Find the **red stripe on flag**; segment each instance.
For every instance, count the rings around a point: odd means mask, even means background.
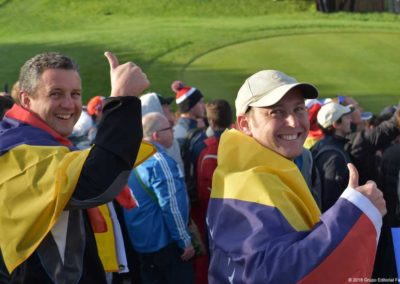
[[[376,230],[374,226],[367,216],[364,213],[355,224],[344,239],[339,245],[325,260],[298,283],[347,283],[352,280],[357,279],[371,278],[376,252]]]

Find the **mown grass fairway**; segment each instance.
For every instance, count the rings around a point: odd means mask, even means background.
[[[325,33],[297,34],[273,36],[266,38],[228,46],[208,53],[194,60],[183,72],[185,80],[191,82],[196,86],[200,86],[205,93],[212,97],[224,96],[233,99],[242,82],[239,78],[245,78],[250,75],[256,70],[269,69],[283,70],[298,79],[313,82],[317,85],[322,97],[331,97],[341,94],[350,94],[359,98],[366,105],[381,108],[388,104],[393,103],[393,99],[399,94],[399,84],[398,75],[400,63],[400,53],[395,52],[400,44],[400,33],[342,32],[327,32]]]
[[[176,79],[183,79],[187,84],[195,86],[202,90],[207,99],[226,97],[232,104],[238,88],[248,75],[264,68],[276,68],[305,81],[313,83],[319,87],[323,96],[330,96],[338,93],[356,96],[367,110],[379,112],[383,105],[398,102],[399,94],[395,88],[400,77],[399,52],[400,18],[393,14],[351,14],[341,13],[326,15],[315,11],[314,1],[290,0],[124,0],[107,1],[93,0],[82,1],[70,0],[0,0],[0,84],[7,82],[10,86],[17,78],[19,68],[24,61],[37,53],[45,51],[58,51],[68,54],[80,63],[84,90],[84,101],[95,95],[109,93],[108,65],[103,55],[104,50],[111,50],[117,54],[121,62],[132,59],[143,68],[152,82],[151,90],[168,96],[172,94],[169,84]]]

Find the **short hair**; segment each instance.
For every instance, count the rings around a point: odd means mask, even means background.
[[[143,138],[147,138],[151,137],[153,133],[161,129],[160,123],[163,117],[165,117],[165,116],[157,112],[151,112],[146,114],[142,117],[143,133]]]
[[[222,128],[228,128],[231,126],[232,122],[232,110],[229,104],[226,100],[221,99],[217,99],[206,103],[206,107],[207,119],[213,121],[217,127]]]
[[[25,91],[31,96],[36,90],[39,79],[45,70],[50,69],[55,69],[74,70],[79,73],[79,67],[75,61],[68,57],[60,53],[56,52],[48,52],[44,53],[38,54],[32,58],[25,62],[25,64],[21,67],[20,72],[19,78],[20,90]]]
[[[334,135],[336,130],[335,129],[333,125],[331,125],[325,128],[321,125],[318,122],[317,124],[318,126],[322,131],[325,135]],[[335,121],[337,123],[342,123],[342,120],[343,114],[340,118]]]

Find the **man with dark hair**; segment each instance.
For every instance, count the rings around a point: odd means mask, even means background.
[[[142,136],[140,100],[136,97],[149,85],[146,75],[132,62],[119,65],[117,58],[109,51],[104,54],[109,61],[112,92],[104,106],[104,116],[92,149],[77,150],[67,138],[71,134],[73,127],[80,115],[82,107],[81,82],[77,64],[67,56],[57,53],[42,53],[29,60],[22,66],[19,79],[20,85],[19,97],[20,105],[15,104],[6,114],[4,119],[0,122],[0,164],[4,165],[1,170],[0,191],[0,243],[2,259],[0,263],[0,283],[106,283],[104,270],[99,258],[92,228],[98,228],[98,215],[89,214],[87,209],[107,203],[120,193],[126,184],[130,172],[136,163],[145,158],[139,150]]]
[[[207,242],[207,234],[205,221],[211,190],[212,176],[217,164],[217,153],[220,136],[222,135],[223,131],[231,126],[232,122],[232,110],[227,100],[217,99],[206,103],[206,114],[209,126],[214,134],[210,137],[205,137],[194,144],[194,163],[196,163],[196,189],[198,198],[198,202],[192,205],[191,211],[191,215],[199,230],[204,242]],[[200,256],[195,259],[196,279],[196,283],[207,283],[208,255]]]
[[[325,135],[323,139],[319,141],[312,147],[312,151],[314,162],[319,174],[321,182],[321,208],[323,213],[330,208],[338,199],[347,186],[349,177],[349,173],[346,165],[351,162],[350,158],[345,149],[345,145],[347,142],[346,135],[351,132],[351,114],[354,110],[349,107],[332,102],[322,106],[318,113],[317,118],[318,123]]]
[[[197,175],[197,190],[199,198],[199,204],[201,208],[201,219],[198,224],[202,233],[205,228],[205,214],[206,214],[209,197],[211,190],[211,184],[212,174],[216,166],[217,150],[220,138],[225,129],[230,128],[232,123],[232,110],[228,102],[222,99],[216,99],[207,103],[206,104],[206,112],[207,120],[212,131],[213,135],[209,137],[203,136],[205,137],[193,145],[194,159],[197,165],[196,169]]]
[[[209,124],[214,131],[219,130],[225,130],[225,129],[230,127],[232,122],[232,112],[231,108],[229,104],[226,100],[218,99],[217,99],[205,104],[206,105],[206,114]]]

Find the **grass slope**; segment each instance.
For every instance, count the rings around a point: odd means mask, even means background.
[[[373,34],[398,33],[400,26],[399,16],[391,14],[349,14],[341,13],[326,15],[314,11],[314,1],[224,0],[124,0],[109,1],[89,0],[84,1],[62,0],[55,1],[45,0],[2,0],[0,4],[0,52],[1,56],[0,83],[4,81],[10,84],[17,79],[19,66],[27,59],[39,52],[50,50],[60,51],[73,57],[80,63],[84,86],[85,102],[90,96],[109,93],[108,65],[103,55],[104,50],[114,51],[119,57],[120,61],[133,60],[142,66],[152,82],[151,90],[167,95],[172,95],[169,86],[174,79],[183,79],[203,90],[208,99],[216,96],[227,98],[232,104],[235,91],[248,74],[258,71],[256,66],[248,60],[241,63],[245,68],[239,72],[207,63],[200,63],[209,55],[211,59],[218,55],[218,50],[224,50],[227,55],[240,45],[250,48],[249,55],[254,54],[265,57],[250,60],[254,62],[270,61],[279,55],[280,45],[275,45],[275,49],[269,56],[257,49],[258,45],[252,40],[261,39],[271,49],[268,39],[290,38],[297,35],[300,40],[305,33],[314,38],[308,44],[318,39],[318,35],[330,33],[338,34],[347,33]],[[302,66],[298,60],[293,65],[293,58],[286,53],[280,57],[279,61],[284,71],[293,74],[304,74],[300,78],[314,83],[328,94],[337,92],[340,80],[332,76],[332,71],[346,70],[348,74],[363,72],[367,74],[390,71],[392,77],[399,78],[396,58],[379,62],[379,54],[375,45],[372,49],[362,48],[358,51],[364,59],[374,58],[369,69],[367,65],[357,72],[352,69],[357,65],[345,61],[331,66],[328,61],[320,67],[324,70],[305,75],[302,70],[313,69]],[[378,90],[371,93],[361,89],[373,76],[369,75],[360,81],[349,82],[341,92],[348,92],[355,96],[365,95],[366,98],[379,93],[379,85],[373,84]],[[204,64],[210,73],[217,72],[221,76],[226,76],[225,82],[219,86],[212,80],[193,71],[199,67],[199,63]],[[361,96],[361,102],[367,109],[378,112],[379,106]],[[296,44],[288,47],[294,52],[308,53]],[[332,37],[329,44],[340,48],[343,42]],[[388,96],[390,103],[398,101],[391,88]],[[228,65],[237,64],[238,58],[233,58],[225,57]],[[313,53],[327,52],[325,44],[318,44],[324,49]],[[217,92],[208,94],[208,90],[222,88]],[[393,54],[397,52],[397,47],[393,46]],[[318,64],[310,60],[310,66]],[[384,78],[393,78],[383,76],[382,81],[390,80]],[[337,63],[334,57],[330,62]],[[366,37],[366,43],[372,41]]]
[[[400,33],[350,32],[342,33],[333,32],[328,33],[299,34],[283,36],[282,35],[241,43],[216,50],[198,58],[187,67],[184,73],[186,80],[201,88],[204,92],[212,97],[216,97],[222,94],[233,99],[244,78],[252,74],[254,70],[271,69],[283,70],[299,80],[315,82],[322,97],[331,97],[341,94],[356,96],[362,100],[363,104],[381,109],[398,98],[398,81],[396,77],[399,75],[400,55],[396,50],[400,43]]]

